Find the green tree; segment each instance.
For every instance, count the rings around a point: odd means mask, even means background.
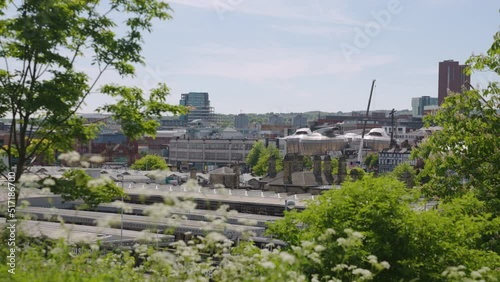
[[[394,170],[390,173],[389,174],[405,184],[407,188],[411,188],[415,186],[417,183],[417,177],[416,172],[413,166],[406,162],[405,162],[396,166]]]
[[[75,115],[90,93],[95,90],[100,77],[107,71],[113,71],[123,77],[135,75],[134,64],[143,64],[144,60],[141,54],[143,39],[142,33],[151,31],[153,22],[158,19],[163,20],[169,19],[169,5],[159,0],[64,1],[44,0],[24,0],[22,1],[0,1],[0,11],[2,18],[0,22],[0,55],[6,63],[0,70],[0,117],[12,119],[7,147],[3,149],[8,158],[10,172],[14,169],[12,161],[14,150],[18,151],[18,160],[15,169],[15,179],[18,181],[27,163],[33,156],[50,149],[65,151],[71,150],[75,140],[88,141],[97,135],[98,124],[85,125],[85,121]],[[130,122],[122,119],[124,127],[134,136],[142,130],[151,131],[152,122],[136,115],[138,108],[130,114],[121,111],[138,100],[137,90],[111,86],[102,88],[104,93],[123,98],[129,104],[104,108],[115,114],[122,113],[119,118],[133,116]],[[157,115],[159,110],[172,109],[163,105],[165,92],[163,87],[162,91],[153,91],[148,108]],[[118,25],[110,16],[117,13],[125,16],[125,23]],[[92,64],[98,73],[93,78],[85,72],[86,64]],[[16,190],[16,202],[20,191]]]
[[[364,165],[365,165],[369,172],[373,170],[378,170],[379,162],[379,155],[377,154],[370,153],[368,155],[364,161]]]
[[[371,169],[373,169],[378,170],[379,164],[379,154],[375,154],[372,159],[371,162],[370,162],[368,167]]]
[[[371,153],[369,154],[368,154],[364,161],[365,166],[368,167],[369,167],[372,161],[375,156],[376,155]]]
[[[414,156],[421,158],[425,161],[425,166],[421,173],[421,177],[429,177],[429,182],[424,185],[424,191],[427,196],[438,196],[445,200],[462,195],[470,191],[474,191],[480,199],[486,202],[490,210],[496,215],[500,215],[500,115],[498,111],[500,107],[500,88],[498,82],[491,81],[484,89],[475,89],[467,90],[462,94],[450,93],[441,106],[440,110],[434,115],[426,116],[425,121],[427,126],[440,126],[443,130],[436,132],[422,142],[421,146],[415,151]],[[489,71],[500,76],[500,32],[494,36],[494,42],[486,54],[471,56],[466,64],[470,66],[467,71],[468,73]]]
[[[306,271],[310,273],[319,273],[324,276],[334,274],[332,269],[340,263],[368,268],[367,256],[372,253],[380,260],[387,260],[392,267],[379,275],[377,281],[409,281],[418,277],[421,281],[449,281],[440,274],[449,266],[463,265],[470,269],[478,269],[484,266],[494,269],[500,265],[500,256],[492,250],[495,240],[485,240],[482,234],[497,233],[500,221],[488,221],[491,215],[485,214],[480,201],[471,196],[445,204],[436,210],[420,210],[415,208],[418,195],[415,190],[407,190],[402,182],[388,176],[375,177],[368,175],[355,182],[350,181],[344,182],[341,189],[333,189],[312,200],[303,212],[287,212],[284,219],[270,225],[268,232],[293,246],[320,237],[329,230],[334,230],[338,236],[344,237],[351,230],[357,230],[355,237],[364,238],[364,245],[348,251],[343,247],[350,241],[343,241],[340,246],[337,240],[325,241],[321,243],[325,249],[317,259]]]
[[[339,162],[338,158],[331,158],[332,175],[336,175],[338,174]],[[311,164],[309,168],[312,168],[312,158],[310,157],[304,157],[309,159]],[[324,161],[322,161],[321,165],[321,169],[323,172],[324,168]]]
[[[366,173],[365,172],[362,168],[358,167],[353,167],[355,168],[350,169],[349,168],[347,173],[349,177],[353,180],[362,180]]]
[[[252,167],[252,170],[255,175],[262,176],[266,175],[268,172],[268,165],[270,156],[274,156],[274,157],[276,161],[276,172],[279,172],[283,170],[283,158],[277,148],[270,146],[263,151],[259,157],[258,161],[256,165]]]
[[[303,168],[306,170],[311,170],[313,166],[312,158],[309,156],[304,156],[303,159]]]
[[[66,171],[61,178],[48,177],[40,181],[40,186],[50,188],[51,192],[61,195],[62,199],[69,201],[76,200],[84,200],[85,204],[91,207],[95,207],[101,203],[108,203],[114,200],[125,196],[123,189],[115,184],[115,182],[108,178],[103,178],[93,179],[84,171],[80,169],[71,169]]]
[[[132,169],[141,170],[164,170],[168,169],[168,166],[165,160],[161,156],[155,155],[147,155],[137,160],[131,167]]]
[[[246,164],[250,167],[254,167],[258,162],[261,155],[266,149],[263,143],[259,141],[257,141],[253,144],[252,148],[246,158]]]
[[[117,102],[103,106],[97,110],[112,114],[113,119],[118,120],[121,126],[122,132],[128,137],[133,140],[139,139],[145,134],[154,137],[160,124],[158,120],[160,119],[162,114],[168,112],[176,114],[185,113],[186,109],[183,107],[166,104],[166,98],[170,93],[169,88],[164,84],[158,84],[158,87],[151,90],[147,100],[141,88],[135,87],[130,87],[114,85],[106,85],[101,88],[101,92],[112,97],[118,98]]]
[[[333,158],[331,159],[332,173],[333,175],[337,175],[338,173],[339,163],[339,159],[337,158]]]

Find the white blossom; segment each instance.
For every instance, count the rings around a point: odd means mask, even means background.
[[[355,269],[351,272],[355,275],[360,275],[363,280],[366,279],[371,279],[372,277],[372,273],[368,270],[360,268],[356,268],[358,269]]]
[[[100,163],[104,162],[105,159],[102,156],[98,155],[94,155],[90,157],[88,161],[91,163]]]
[[[43,182],[43,185],[48,186],[54,186],[56,184],[54,180],[51,178],[45,178]]]
[[[80,155],[79,153],[75,151],[71,151],[71,152],[64,153],[58,156],[58,159],[66,162],[70,164],[77,162],[80,160]]]
[[[292,255],[286,252],[281,252],[280,254],[280,258],[285,262],[290,263],[288,264],[293,264],[295,261],[295,257]]]
[[[270,261],[264,261],[266,262],[262,262],[261,265],[265,268],[270,269],[274,269],[276,267],[274,263]]]

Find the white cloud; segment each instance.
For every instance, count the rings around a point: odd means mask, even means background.
[[[304,34],[309,35],[316,35],[328,37],[333,37],[347,34],[352,32],[352,28],[346,27],[335,27],[304,25],[290,25],[286,26],[278,25],[273,25],[270,27],[278,31],[282,31],[292,33]]]
[[[319,51],[312,49],[289,49],[274,47],[264,49],[250,48],[237,49],[225,46],[218,46],[213,44],[193,48],[190,63],[176,70],[176,75],[190,75],[211,76],[235,79],[257,83],[268,80],[284,80],[302,77],[335,75],[340,76],[349,76],[360,72],[368,68],[387,64],[394,61],[395,57],[391,55],[376,55],[360,54],[351,63],[347,62],[341,54],[328,50]]]
[[[223,20],[225,16],[231,13],[239,13],[285,19],[299,20],[326,23],[354,26],[362,26],[366,22],[354,19],[343,13],[344,7],[342,1],[334,1],[324,2],[317,0],[304,2],[280,0],[271,1],[263,0],[213,0],[209,1],[191,0],[168,0],[169,3],[204,9],[210,9]]]

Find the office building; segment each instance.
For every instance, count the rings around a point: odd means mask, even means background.
[[[214,109],[210,105],[209,94],[205,92],[190,92],[185,94],[181,94],[180,105],[185,106],[190,108],[189,112],[185,115],[181,115],[180,120],[187,122],[191,122],[198,119],[209,123],[215,122]]]
[[[439,63],[438,86],[438,105],[440,106],[443,102],[449,91],[457,93],[462,93],[462,88],[465,87],[468,89],[470,85],[470,76],[466,75],[464,72],[466,65],[460,65],[459,62],[451,60],[447,60]]]
[[[421,96],[423,97],[418,97],[412,98],[412,113],[413,117],[423,117],[424,115],[424,111],[426,106],[437,106],[438,104],[438,98],[434,97],[426,96]]]
[[[186,170],[191,167],[193,167],[199,170],[210,171],[218,167],[224,166],[236,163],[240,164],[244,164],[247,156],[254,144],[256,140],[246,139],[179,139],[171,139],[169,146],[169,163],[179,170]]]
[[[248,129],[249,127],[249,120],[247,115],[245,114],[240,114],[234,117],[234,127],[237,129]]]

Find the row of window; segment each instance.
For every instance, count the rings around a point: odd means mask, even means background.
[[[410,162],[408,163],[413,166],[417,163],[416,162],[415,160],[401,159],[380,159],[379,162],[380,165],[397,165],[404,162]]]
[[[185,143],[176,143],[172,146],[171,144],[172,150],[173,148],[184,149],[201,149],[205,148],[205,150],[230,150],[228,149],[235,150],[245,150],[250,151],[252,148],[253,144],[226,144],[222,143],[218,144],[201,144],[191,143],[193,144]]]
[[[189,152],[174,152],[169,156],[173,159],[180,160],[184,159],[195,160],[202,160],[204,159],[208,161],[209,160],[243,160],[246,158],[246,154],[238,153],[213,153],[209,152],[205,153],[205,157],[201,152]]]

